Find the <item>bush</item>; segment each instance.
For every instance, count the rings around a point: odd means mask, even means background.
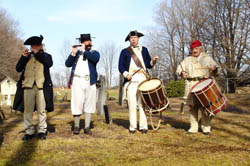
[[[185,88],[185,80],[181,79],[182,80],[173,81],[173,80],[169,82],[167,86],[166,87],[166,91],[168,95],[168,97],[183,97]]]

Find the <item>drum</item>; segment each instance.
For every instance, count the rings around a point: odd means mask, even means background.
[[[200,81],[192,87],[191,92],[192,93],[194,94],[202,106],[209,114],[210,115],[214,115],[220,111],[227,105],[228,101],[226,97],[222,94],[218,86],[214,80],[212,79],[205,79]]]
[[[157,78],[151,78],[153,79],[146,80],[140,83],[138,87],[139,93],[141,97],[143,105],[145,109],[145,111],[149,111],[151,113],[155,113],[164,111],[168,106],[169,102],[168,101],[167,95],[165,91],[165,89],[161,80]]]

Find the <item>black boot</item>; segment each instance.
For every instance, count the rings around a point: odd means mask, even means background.
[[[78,127],[74,127],[73,133],[76,135],[80,133],[80,128]]]
[[[25,140],[30,140],[35,136],[33,135],[25,134],[22,139],[22,140],[27,141]]]
[[[46,140],[46,133],[39,133],[38,136],[38,138],[42,140]]]
[[[90,128],[86,128],[85,130],[84,128],[84,134],[91,135],[92,135],[91,129]]]
[[[147,130],[146,129],[142,129],[141,132],[143,134],[147,134]]]
[[[136,131],[134,130],[129,130],[130,135],[131,134],[135,134]]]

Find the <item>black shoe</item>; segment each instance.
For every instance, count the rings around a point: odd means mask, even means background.
[[[130,135],[131,134],[135,134],[136,131],[134,130],[129,130]]]
[[[35,136],[33,135],[25,134],[22,139],[22,140],[27,141],[25,140],[30,140]]]
[[[187,134],[193,135],[191,134],[197,134],[199,132],[193,132],[187,131]]]
[[[146,129],[142,129],[144,130],[141,130],[142,135],[143,134],[147,134],[147,130]]]
[[[91,135],[92,135],[91,129],[90,128],[86,128],[85,130],[84,128],[84,134]]]
[[[80,132],[80,128],[78,127],[74,127],[73,134],[79,134]]]
[[[205,132],[202,134],[207,135],[211,135],[211,133],[209,132]]]
[[[38,133],[38,138],[42,140],[46,140],[46,133]]]

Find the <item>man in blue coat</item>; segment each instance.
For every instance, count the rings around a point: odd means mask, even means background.
[[[136,114],[137,110],[137,105],[139,108],[140,115],[139,130],[143,133],[141,134],[146,134],[148,129],[146,116],[142,106],[141,104],[141,100],[138,94],[137,93],[138,86],[142,81],[146,80],[146,75],[147,69],[151,68],[156,64],[157,60],[160,57],[156,56],[152,59],[152,60],[146,47],[139,45],[139,37],[145,36],[143,34],[135,30],[136,31],[131,31],[128,35],[125,40],[130,42],[130,46],[129,47],[122,50],[120,55],[119,62],[119,71],[124,77],[124,89],[126,89],[125,94],[127,97],[129,108],[129,118],[130,122],[129,131],[132,135],[136,132],[137,124]]]
[[[91,50],[92,44],[91,38],[90,34],[81,34],[79,39],[81,43],[81,51],[76,48],[80,45],[73,46],[72,52],[67,59],[65,63],[66,67],[72,67],[70,78],[71,92],[72,97],[71,100],[71,106],[72,114],[74,118],[74,127],[73,134],[80,134],[80,115],[84,113],[85,115],[85,122],[84,133],[91,135],[90,125],[91,119],[91,114],[96,111],[96,90],[97,76],[96,66],[100,58],[100,53],[94,50]]]

